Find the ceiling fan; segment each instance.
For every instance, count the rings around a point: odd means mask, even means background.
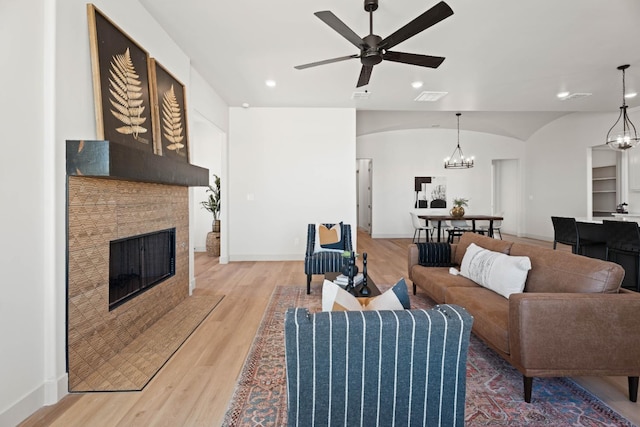
[[[364,0],[364,10],[369,12],[370,34],[361,38],[335,15],[329,11],[321,11],[314,14],[359,49],[361,53],[295,66],[296,69],[303,69],[356,58],[360,58],[362,65],[361,72],[358,80],[357,87],[366,86],[369,82],[373,67],[384,60],[432,68],[438,68],[445,58],[441,57],[399,52],[388,50],[452,15],[453,11],[443,0],[419,16],[384,39],[373,33],[373,13],[378,7],[378,0]]]

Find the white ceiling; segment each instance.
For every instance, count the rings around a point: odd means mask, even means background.
[[[273,107],[355,107],[358,111],[358,134],[406,127],[455,127],[455,112],[462,111],[461,128],[495,133],[525,139],[543,125],[564,114],[576,111],[618,111],[622,94],[620,64],[631,64],[626,78],[628,91],[640,92],[640,0],[447,0],[454,15],[395,47],[396,51],[447,57],[439,68],[433,69],[385,61],[374,67],[370,84],[357,90],[370,92],[369,100],[351,100],[360,70],[359,60],[355,59],[302,70],[293,69],[295,65],[358,53],[355,47],[314,15],[316,11],[329,10],[362,37],[369,33],[369,18],[361,0],[275,0],[269,1],[247,0],[139,0],[190,58],[195,68],[230,106]],[[373,32],[384,38],[437,3],[433,0],[380,0],[379,9],[373,15]],[[415,102],[414,98],[423,90],[449,92],[438,102]],[[555,95],[561,91],[593,93],[588,97],[562,101]],[[627,101],[631,107],[640,105],[640,95]],[[411,81],[424,81],[422,89],[411,88]],[[278,82],[274,89],[264,85],[268,78]]]

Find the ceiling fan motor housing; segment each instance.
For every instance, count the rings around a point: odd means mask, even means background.
[[[382,39],[379,35],[371,34],[363,38],[367,46],[362,50],[361,59],[361,64],[368,66],[372,66],[378,64],[383,61],[382,53],[381,49],[378,49],[378,45]]]
[[[364,0],[364,7],[365,11],[370,12],[377,10],[378,6],[378,0]]]

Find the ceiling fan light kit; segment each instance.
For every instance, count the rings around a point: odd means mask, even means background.
[[[315,15],[360,50],[359,54],[344,56],[296,66],[295,69],[303,69],[351,59],[359,58],[362,65],[357,87],[365,86],[369,83],[374,66],[380,63],[384,60],[431,68],[438,68],[445,58],[441,57],[392,51],[390,49],[452,15],[453,11],[443,0],[395,32],[384,39],[373,33],[373,13],[378,7],[378,0],[364,0],[364,10],[369,13],[370,34],[362,38],[330,11],[324,11],[316,12]]]
[[[463,154],[462,150],[460,146],[460,119],[461,113],[456,113],[457,119],[457,133],[458,131],[457,145],[452,154],[452,155],[444,160],[444,165],[445,169],[466,169],[473,168],[474,164],[474,158],[465,158]]]
[[[622,71],[622,104],[618,118],[607,134],[606,142],[609,147],[618,151],[624,151],[637,146],[640,141],[635,127],[627,115],[627,110],[625,89],[625,70],[630,67],[628,64],[617,67],[617,69]]]

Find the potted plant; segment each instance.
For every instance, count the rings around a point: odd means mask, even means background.
[[[219,216],[221,204],[220,203],[220,178],[217,174],[213,174],[214,180],[214,186],[210,185],[208,186],[207,193],[209,193],[207,200],[201,202],[201,205],[207,210],[213,214],[214,219],[212,225],[212,232],[220,232],[220,223]]]
[[[464,207],[468,207],[468,202],[469,200],[465,198],[455,198],[453,201],[453,207],[450,211],[451,216],[456,217],[458,218],[463,217],[465,212]]]
[[[206,200],[201,202],[202,207],[213,214],[214,219],[212,225],[212,231],[207,234],[206,243],[206,249],[209,256],[220,256],[220,222],[219,218],[221,202],[220,201],[220,178],[214,173],[214,185],[209,185],[207,190],[208,196]]]

